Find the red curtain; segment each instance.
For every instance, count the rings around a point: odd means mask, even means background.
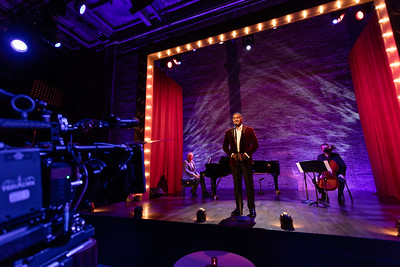
[[[160,140],[160,142],[151,143],[150,188],[155,188],[162,177],[166,178],[168,189],[168,194],[172,194],[181,191],[181,183],[183,163],[182,157],[183,151],[183,103],[182,88],[174,81],[159,69],[155,66],[153,80],[153,98],[152,135],[152,140]]]
[[[375,183],[379,195],[400,198],[400,114],[399,101],[396,94],[393,76],[389,65],[377,18],[375,15],[370,21],[360,36],[350,52],[349,59],[355,93],[362,126]]]

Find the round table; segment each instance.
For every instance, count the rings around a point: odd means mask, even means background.
[[[253,263],[247,259],[237,254],[232,253],[223,251],[217,251],[211,250],[209,251],[201,251],[192,253],[185,256],[181,258],[175,263],[174,267],[202,267],[211,266],[211,258],[216,256],[217,260],[217,266],[220,267],[256,267]]]

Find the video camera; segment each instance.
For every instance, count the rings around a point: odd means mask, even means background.
[[[61,115],[57,116],[57,122],[51,122],[51,111],[46,110],[46,103],[34,100],[27,95],[14,95],[0,88],[0,98],[9,102],[14,114],[18,114],[20,118],[0,118],[0,245],[0,265],[40,265],[64,254],[70,248],[86,240],[95,233],[93,228],[85,223],[78,213],[79,207],[86,194],[92,195],[88,199],[96,197],[96,192],[93,193],[94,184],[101,180],[101,187],[104,191],[113,184],[119,184],[119,195],[122,187],[125,194],[142,193],[146,191],[143,158],[143,143],[119,144],[97,143],[81,146],[72,142],[74,134],[78,132],[87,132],[95,128],[133,128],[139,124],[137,119],[124,120],[111,116],[103,120],[87,119],[79,121],[73,125],[68,124],[68,120]],[[29,139],[24,143],[20,141],[15,142],[16,139]],[[65,144],[63,134],[70,140]],[[41,133],[41,140],[34,138]],[[30,114],[36,119],[30,121]],[[58,246],[56,254],[54,248]],[[43,136],[48,137],[43,141]]]

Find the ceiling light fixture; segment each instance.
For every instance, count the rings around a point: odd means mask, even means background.
[[[17,52],[22,53],[23,53],[27,52],[28,48],[27,44],[23,41],[18,39],[15,39],[10,42],[11,47]]]
[[[85,13],[86,9],[86,3],[85,5],[84,1],[80,0],[75,0],[74,4],[73,7],[74,5],[74,10],[77,12],[81,15],[83,15]]]

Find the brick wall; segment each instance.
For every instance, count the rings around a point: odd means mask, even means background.
[[[279,160],[281,168],[279,179],[279,188],[304,189],[303,175],[297,169],[296,162],[315,159],[320,152],[320,144],[325,142],[335,145],[348,167],[347,176],[349,187],[360,190],[375,191],[373,179],[358,112],[348,62],[348,55],[354,41],[361,31],[357,31],[348,23],[331,25],[331,17],[327,15],[288,25],[280,28],[255,34],[255,47],[250,51],[243,51],[241,39],[235,41],[236,51],[228,49],[232,44],[215,45],[183,54],[183,64],[176,68],[163,70],[184,88],[184,152],[181,160],[186,159],[186,153],[193,150],[199,170],[203,170],[206,162],[211,158],[215,163],[224,153],[222,149],[223,133],[232,126],[230,110],[240,109],[244,117],[244,124],[254,127],[260,144],[258,151],[253,155],[256,160]],[[230,82],[236,77],[228,78],[227,61],[237,54],[237,61],[235,67],[238,68],[239,88]],[[223,188],[233,188],[232,179],[228,176],[219,185]],[[268,188],[273,188],[272,176],[263,181]]]

